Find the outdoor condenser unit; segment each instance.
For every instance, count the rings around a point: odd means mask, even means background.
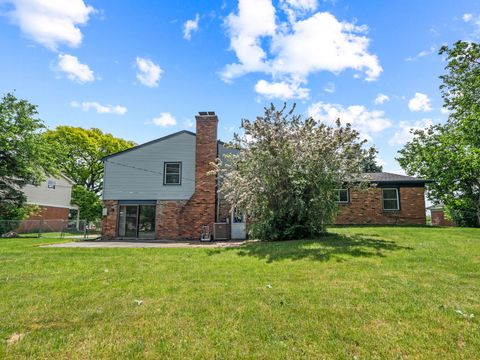
[[[229,233],[229,228],[230,228],[228,223],[214,223],[213,226],[213,234],[214,240],[227,240],[230,238]]]

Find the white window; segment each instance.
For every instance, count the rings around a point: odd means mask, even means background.
[[[400,209],[398,188],[385,188],[383,189],[382,190],[382,195],[383,209],[386,210],[398,210]]]
[[[56,187],[56,181],[49,179],[47,182],[47,188],[51,189],[55,189]]]
[[[165,162],[164,165],[164,185],[181,185],[181,163],[179,162]]]
[[[349,201],[349,193],[348,189],[338,189],[338,193],[337,200],[338,203],[348,203]]]

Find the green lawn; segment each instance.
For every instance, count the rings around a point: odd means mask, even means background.
[[[336,359],[478,359],[480,355],[480,229],[410,227],[351,227],[330,229],[331,235],[319,240],[272,243],[254,243],[235,249],[70,249],[36,247],[47,239],[0,239],[0,358],[62,358],[66,359],[181,358],[195,359],[216,358],[293,359],[297,358]],[[24,336],[12,345],[5,342],[16,333]]]

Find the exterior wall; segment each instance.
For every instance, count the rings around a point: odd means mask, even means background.
[[[437,226],[455,226],[455,223],[451,220],[445,218],[445,215],[443,210],[433,210],[432,208],[431,213],[431,217],[432,225]]]
[[[118,200],[157,200],[156,209],[156,238],[163,239],[198,239],[202,231],[202,226],[207,225],[212,233],[215,218],[216,198],[216,176],[206,174],[212,169],[210,163],[215,161],[217,154],[217,132],[218,118],[214,115],[202,115],[196,117],[196,136],[185,133],[106,159],[105,164],[104,207],[108,213],[103,218],[103,237],[109,239],[115,238],[117,234],[118,208]],[[158,172],[163,173],[163,161],[182,161],[182,186],[163,185],[163,178]],[[136,170],[136,168],[148,169],[150,171]]]
[[[336,220],[336,224],[346,225],[349,224],[374,224],[378,225],[385,224],[409,224],[422,225],[426,224],[424,189],[423,187],[399,187],[400,210],[396,211],[383,211],[381,188],[375,187],[363,191],[350,189],[349,198],[349,204],[340,204],[340,212]]]
[[[183,132],[173,136],[154,142],[145,145],[105,159],[104,163],[105,168],[103,200],[189,200],[195,190],[195,147],[196,141],[195,133]],[[164,185],[164,162],[182,162],[182,173],[181,185]]]
[[[182,237],[181,223],[182,215],[182,211],[186,205],[186,201],[157,201],[156,212],[156,232],[156,238],[161,239],[177,239]]]
[[[114,239],[117,235],[118,207],[118,201],[114,200],[105,200],[104,203],[104,207],[106,210],[106,215],[102,216],[102,237],[106,239]]]
[[[34,214],[29,216],[30,217],[26,220],[68,220],[69,208],[65,208],[48,206],[40,206],[38,212]]]
[[[52,231],[61,231],[64,227],[65,223],[63,221],[68,220],[69,210],[68,208],[55,207],[49,206],[40,206],[38,212],[31,215],[20,224],[18,231],[22,232],[37,231],[40,226],[46,232]]]
[[[231,220],[231,211],[230,213],[231,208],[227,201],[222,198],[218,201],[217,217],[216,221],[219,222],[230,222]]]
[[[22,189],[27,198],[27,203],[42,206],[46,208],[56,207],[61,208],[72,208],[71,199],[72,183],[68,180],[61,176],[57,178],[50,178],[41,183],[39,186],[27,185]],[[56,184],[55,189],[48,188],[48,180],[55,181]]]

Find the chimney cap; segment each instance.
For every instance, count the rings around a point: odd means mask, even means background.
[[[215,116],[215,112],[213,111],[200,111],[199,114],[201,116]]]

